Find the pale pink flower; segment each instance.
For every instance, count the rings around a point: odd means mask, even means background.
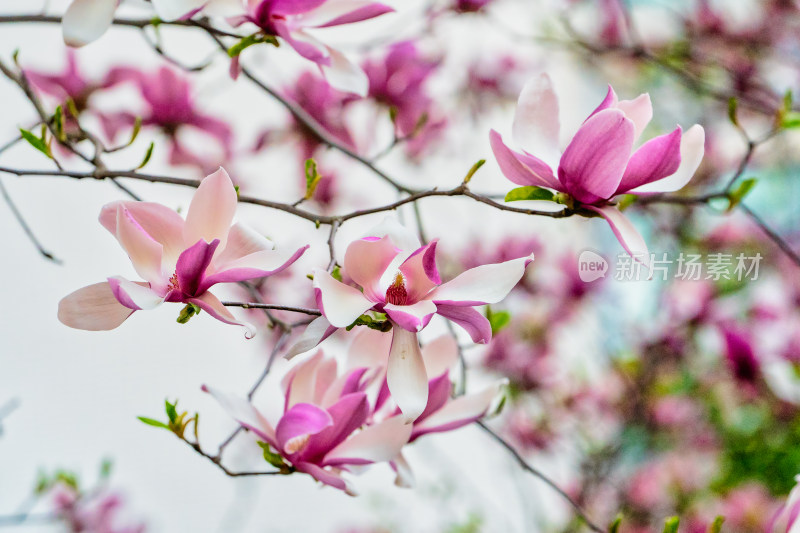
[[[135,311],[152,309],[164,302],[178,302],[196,305],[221,322],[246,326],[250,337],[253,333],[251,326],[236,319],[208,289],[218,283],[238,282],[268,276],[281,271],[297,260],[309,246],[303,247],[293,252],[276,251],[269,240],[239,223],[231,225],[237,204],[237,195],[230,176],[221,168],[201,182],[191,202],[185,221],[174,211],[160,204],[147,202],[117,202],[106,205],[102,210],[99,218],[102,225],[115,236],[132,261],[134,269],[146,281],[134,282],[120,276],[109,277],[107,281],[79,289],[62,299],[59,305],[58,318],[64,324],[74,328],[94,331],[115,329]]]
[[[613,203],[613,197],[620,194],[643,194],[677,191],[688,182],[699,165],[704,153],[704,129],[696,124],[684,134],[679,126],[670,133],[649,140],[633,151],[634,145],[652,117],[652,108],[648,94],[643,94],[633,100],[620,101],[610,85],[606,97],[579,128],[563,153],[558,152],[560,128],[557,97],[548,76],[544,74],[527,84],[520,95],[512,130],[515,143],[524,149],[520,152],[513,151],[505,145],[499,133],[492,130],[490,136],[492,149],[502,171],[508,179],[520,185],[544,187],[566,194],[573,206],[593,212],[606,219],[625,250],[648,267],[649,254],[645,241],[632,224]]]

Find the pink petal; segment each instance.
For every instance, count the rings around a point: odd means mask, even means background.
[[[364,293],[371,301],[383,301],[385,296],[382,292],[380,286],[380,280],[389,265],[398,254],[398,250],[387,235],[378,240],[370,239],[362,239],[354,241],[347,248],[344,259],[344,269],[349,277],[364,289]]]
[[[133,313],[132,309],[122,306],[114,296],[108,282],[101,282],[77,290],[66,296],[59,302],[57,319],[69,327],[91,331],[104,331],[113,329],[119,326]]]
[[[384,304],[384,310],[390,319],[396,324],[407,331],[414,332],[421,331],[430,321],[432,317],[437,311],[437,306],[431,300],[423,300],[411,305],[404,305]]]
[[[128,280],[121,276],[109,277],[108,282],[114,296],[120,304],[130,309],[137,310],[151,310],[163,303],[164,299],[163,295],[159,294],[143,283],[136,283]]]
[[[586,208],[596,212],[606,219],[619,242],[628,254],[649,269],[650,259],[650,255],[645,241],[627,217],[614,206],[597,207],[591,206],[586,206]]]
[[[112,235],[117,236],[117,211],[119,206],[123,206],[139,226],[153,239],[163,246],[163,260],[165,264],[174,264],[185,247],[183,237],[184,220],[175,211],[161,204],[150,202],[114,202],[104,206],[99,217],[100,222]]]
[[[675,173],[663,179],[640,186],[630,192],[637,194],[644,193],[673,192],[680,189],[688,183],[701,163],[704,153],[705,136],[703,128],[698,125],[694,125],[682,135],[680,146],[680,165]]]
[[[632,100],[627,100],[619,101],[616,106],[619,110],[623,112],[628,119],[632,121],[635,127],[634,142],[640,137],[652,118],[653,113],[652,106],[649,94],[645,93]]]
[[[368,426],[342,443],[325,456],[325,464],[336,464],[349,463],[358,460],[376,463],[389,461],[397,456],[410,437],[413,425],[407,424],[403,417],[395,416],[378,423]]]
[[[241,326],[245,328],[245,337],[249,339],[254,337],[256,331],[254,326],[249,323],[240,321],[235,318],[219,300],[211,292],[206,292],[199,296],[192,298],[186,300],[186,303],[191,303],[198,306],[214,318],[226,324],[237,325]]]
[[[566,149],[561,159],[558,171],[559,179],[569,193],[578,201],[589,204],[611,197],[617,189],[631,154],[634,134],[634,124],[618,109],[606,109],[593,116],[582,125]]]
[[[226,413],[247,429],[252,431],[265,441],[273,446],[277,447],[275,432],[272,426],[260,412],[247,400],[238,396],[216,389],[203,385],[202,390],[212,395]]]
[[[224,168],[219,168],[216,172],[206,177],[201,183],[194,195],[189,208],[184,229],[184,241],[187,246],[195,244],[200,238],[207,243],[219,238],[221,248],[225,248],[228,234],[237,204],[237,195],[233,183]]]
[[[523,148],[526,152],[539,154],[544,160],[554,163],[558,161],[559,153],[559,139],[560,131],[558,99],[553,89],[552,82],[547,74],[543,74],[527,82],[519,97],[512,127],[512,137],[516,146]]]
[[[441,304],[437,304],[437,314],[452,321],[462,327],[470,336],[475,343],[484,344],[490,341],[492,337],[492,332],[490,323],[486,317],[472,307],[457,306]]]
[[[303,24],[308,27],[328,27],[358,22],[374,18],[387,13],[394,12],[394,9],[386,5],[370,0],[329,0],[307,14],[303,18]]]
[[[551,188],[558,190],[562,189],[551,168],[544,162],[532,156],[523,157],[523,155],[508,148],[504,143],[500,134],[493,129],[490,133],[490,142],[493,153],[504,176],[514,183],[524,186],[535,186]]]
[[[369,404],[366,394],[362,392],[356,392],[342,397],[327,410],[333,420],[333,424],[310,438],[307,446],[302,455],[303,460],[318,463],[322,462],[325,455],[340,444],[355,431],[366,423],[369,413]]]
[[[369,79],[359,65],[353,62],[338,50],[328,47],[327,52],[328,62],[317,61],[319,67],[322,73],[331,86],[341,91],[354,94],[365,98],[369,90]]]
[[[418,424],[415,424],[412,440],[428,433],[449,431],[469,424],[485,416],[492,404],[501,392],[503,387],[507,384],[507,380],[502,380],[478,393],[462,396],[453,400]]]
[[[318,307],[332,325],[337,328],[346,327],[353,323],[356,319],[375,305],[359,291],[334,279],[329,273],[321,269],[315,269],[313,282]]]
[[[417,419],[415,424],[420,424],[426,418],[443,407],[450,399],[452,384],[447,373],[444,373],[435,378],[430,380],[428,385],[429,387],[427,406],[423,412]]]
[[[667,176],[674,174],[679,169],[680,159],[681,130],[679,126],[673,132],[653,138],[640,147],[631,157],[616,193],[621,194],[645,184],[660,180]]]
[[[355,493],[348,483],[342,478],[340,474],[325,469],[312,463],[302,462],[294,463],[295,470],[311,475],[313,478],[322,483],[344,491],[350,495],[355,495]]]
[[[317,373],[318,369],[323,362],[323,353],[320,349],[311,357],[301,362],[291,369],[284,377],[281,382],[285,397],[284,410],[287,410],[297,403],[312,403],[315,397]]]
[[[217,283],[238,282],[261,278],[279,273],[294,263],[310,247],[307,245],[293,252],[289,250],[265,250],[256,252],[232,262],[222,265],[215,266],[216,272],[206,276],[200,286],[200,293]]]
[[[301,403],[295,405],[285,413],[276,426],[276,438],[279,449],[289,454],[295,454],[299,450],[292,450],[292,446],[297,442],[296,438],[316,434],[333,424],[333,420],[328,412],[310,404]],[[287,444],[290,445],[287,451]]]
[[[523,257],[500,263],[483,265],[467,270],[452,280],[436,288],[427,298],[438,304],[462,306],[472,306],[490,303],[497,303],[506,297],[523,276],[527,267],[533,260],[533,253],[529,256]]]
[[[326,0],[272,0],[270,10],[273,13],[283,15],[293,15],[304,14],[326,3]]]
[[[118,4],[118,0],[73,0],[63,16],[62,25],[63,39],[67,45],[75,47],[83,46],[97,39],[104,34],[111,24]]]
[[[398,270],[402,273],[404,280],[409,302],[417,302],[428,294],[433,288],[442,283],[436,264],[436,249],[437,241],[435,240],[427,245],[420,248],[413,253],[400,265]]]
[[[402,412],[406,422],[412,422],[423,412],[427,404],[428,396],[428,380],[416,333],[408,331],[399,327],[394,327],[391,347],[387,367],[387,380],[389,389],[393,398]]]
[[[589,116],[586,120],[592,117],[596,114],[606,109],[612,108],[616,108],[618,103],[618,98],[616,94],[611,85],[608,84],[607,93],[603,100],[599,105]]]
[[[369,370],[366,368],[359,368],[351,372],[343,374],[337,377],[330,385],[325,392],[319,404],[323,408],[328,409],[343,397],[356,392],[363,392],[364,388],[361,383],[369,380],[363,380],[365,373]]]
[[[299,29],[289,29],[285,23],[279,23],[275,25],[277,33],[283,39],[301,56],[317,64],[331,64],[329,48],[313,36]]]
[[[162,270],[163,246],[155,240],[139,225],[130,212],[122,205],[117,206],[117,237],[121,245],[128,255],[136,271],[142,278],[159,287],[166,284]]]
[[[235,223],[230,229],[228,233],[228,239],[224,248],[219,251],[215,258],[214,263],[217,271],[223,269],[227,263],[231,263],[251,254],[258,252],[273,250],[276,245],[270,240],[246,225],[239,223]]]
[[[455,365],[458,360],[458,344],[455,338],[451,335],[446,334],[438,337],[422,347],[422,355],[428,376],[439,376],[451,369]]]
[[[181,292],[186,295],[197,295],[202,293],[201,287],[207,269],[220,242],[215,238],[210,244],[201,239],[182,253],[178,259],[176,266],[176,273]]]

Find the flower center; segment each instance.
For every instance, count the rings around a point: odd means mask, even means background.
[[[304,434],[289,439],[286,443],[284,447],[285,452],[289,454],[293,454],[298,452],[305,448],[310,438],[310,434]]]
[[[168,287],[168,291],[180,291],[180,286],[179,281],[177,276],[177,272],[174,272],[169,281]]]
[[[408,297],[407,291],[404,284],[404,278],[402,273],[398,272],[393,283],[386,291],[386,302],[395,305],[406,305]]]

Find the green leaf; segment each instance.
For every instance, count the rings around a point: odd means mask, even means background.
[[[176,321],[181,324],[186,324],[194,316],[201,312],[201,308],[194,304],[189,303],[181,310],[179,315]]]
[[[486,311],[486,317],[489,321],[493,335],[497,334],[502,329],[509,324],[512,315],[507,311],[500,311],[496,312],[492,310],[490,306],[487,306]]]
[[[790,89],[785,92],[783,99],[783,109],[787,112],[791,110],[793,103],[793,93],[791,89]]]
[[[25,140],[36,149],[48,157],[52,159],[52,155],[48,146],[44,139],[38,137],[29,131],[22,128],[19,128],[21,136]]]
[[[674,516],[666,519],[664,524],[663,533],[677,533],[680,520],[678,516]]]
[[[228,49],[227,54],[228,52],[229,57],[233,58],[241,54],[243,50],[253,45],[263,43],[268,43],[277,47],[280,44],[274,36],[254,34],[245,37]]]
[[[780,124],[783,128],[788,129],[792,129],[800,127],[800,112],[792,111],[787,111],[783,116]]]
[[[138,115],[135,120],[130,140],[128,141],[127,146],[132,145],[138,136],[140,132],[142,124],[142,119]]]
[[[151,426],[160,428],[169,429],[168,425],[160,421],[153,419],[139,416],[138,419],[142,422],[146,424]]]
[[[465,184],[469,183],[476,172],[484,165],[486,161],[485,159],[481,159],[474,164],[470,169],[462,182]]]
[[[314,159],[310,157],[305,163],[306,191],[304,197],[307,200],[312,197],[322,177],[318,172],[317,165]]]
[[[758,180],[755,178],[749,178],[740,182],[737,188],[728,193],[729,205],[727,209],[729,211],[736,207],[754,187]]]
[[[281,470],[288,470],[288,466],[285,462],[282,456],[278,453],[272,450],[271,446],[267,442],[258,441],[257,444],[262,448],[263,452],[263,456],[266,462],[275,467]]]
[[[374,318],[366,314],[359,317],[350,325],[345,328],[348,332],[357,326],[366,326],[377,331],[386,332],[390,331],[392,326],[390,321],[388,321],[382,313],[380,318]]]
[[[56,109],[53,118],[54,124],[57,134],[58,139],[63,142],[66,141],[66,135],[64,129],[64,122],[63,109],[60,104]]]
[[[719,533],[723,530],[721,529],[725,519],[723,516],[717,516],[709,528],[708,533]]]
[[[331,273],[331,276],[338,281],[342,283],[343,279],[341,272],[341,269],[339,265],[335,265]],[[313,277],[312,275],[312,279],[313,281]]]
[[[728,101],[728,117],[731,123],[736,126],[739,127],[738,116],[738,102],[735,97],[731,97]]]
[[[534,186],[524,186],[513,189],[506,194],[505,201],[508,202],[526,200],[544,200],[553,201],[555,197],[553,193],[547,189]]]
[[[618,533],[622,520],[623,517],[621,513],[619,514],[618,514],[610,525],[608,529],[609,533]]]
[[[137,168],[137,170],[142,168],[145,167],[150,160],[152,156],[154,149],[154,142],[151,142],[141,163]]]
[[[171,423],[175,423],[178,417],[177,411],[176,409],[178,402],[172,403],[165,399],[165,410],[169,420]]]
[[[617,206],[619,210],[624,210],[635,202],[638,198],[638,196],[633,194],[625,194],[620,196],[617,202]]]

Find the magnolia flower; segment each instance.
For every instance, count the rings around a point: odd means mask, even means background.
[[[326,357],[320,352],[291,369],[282,382],[284,399],[282,414],[272,421],[245,399],[206,386],[202,389],[213,395],[228,414],[270,446],[297,471],[306,473],[323,483],[355,495],[353,485],[342,475],[354,466],[389,461],[396,457],[411,435],[412,429],[400,416],[389,417],[379,422],[372,422],[371,410],[365,388],[371,382],[367,367],[351,368],[340,374],[335,359]]]
[[[101,37],[112,24],[119,0],[73,0],[67,9],[62,19],[62,30],[65,43],[70,46],[77,47],[83,46]],[[159,18],[166,21],[170,21],[189,17],[198,11],[209,0],[151,0]]]
[[[361,290],[338,281],[325,270],[317,269],[314,273],[314,285],[317,304],[331,328],[349,327],[356,319],[369,310],[385,313],[392,324],[392,340],[387,363],[387,378],[389,390],[405,416],[410,420],[417,418],[425,409],[428,399],[428,379],[417,336],[436,313],[463,327],[477,343],[485,343],[491,339],[491,328],[488,320],[473,307],[501,301],[521,278],[533,257],[528,256],[501,263],[478,266],[463,273],[447,283],[442,283],[436,264],[436,240],[421,247],[416,235],[389,218],[371,231],[368,236],[349,244],[344,259],[344,270]],[[325,326],[324,322],[319,326],[311,324],[321,330]],[[329,334],[329,330],[322,330],[323,336]]]
[[[174,211],[160,204],[147,202],[117,202],[106,205],[102,210],[99,218],[102,225],[115,236],[132,261],[134,269],[146,281],[134,282],[120,276],[110,277],[107,281],[79,289],[62,299],[59,305],[58,319],[69,327],[93,331],[115,329],[135,311],[152,309],[164,302],[180,302],[197,306],[224,323],[241,325],[248,328],[248,337],[254,334],[252,326],[237,320],[208,289],[218,283],[239,282],[271,275],[283,270],[299,258],[309,246],[302,247],[293,253],[275,251],[273,243],[239,223],[230,226],[237,206],[236,191],[227,173],[221,168],[201,182],[191,202],[185,221]]]
[[[625,193],[638,194],[677,191],[688,182],[699,165],[704,153],[704,129],[696,124],[684,133],[679,126],[670,133],[651,139],[632,152],[635,143],[653,116],[649,94],[643,94],[633,100],[619,101],[610,85],[606,98],[581,126],[562,154],[558,152],[559,125],[558,102],[549,77],[545,74],[527,84],[520,95],[512,130],[515,142],[523,148],[522,152],[514,152],[506,146],[498,133],[492,129],[490,136],[492,150],[504,175],[518,185],[545,187],[568,195],[573,205],[593,212],[605,218],[626,252],[649,267],[649,253],[644,240],[629,220],[616,208],[611,200],[614,196]],[[557,166],[557,175],[551,170]]]
[[[267,35],[281,37],[303,57],[317,64],[321,71],[334,87],[363,96],[367,93],[368,82],[364,72],[340,52],[326,45],[309,33],[308,29],[338,26],[366,20],[394,11],[391,7],[369,0],[212,0],[208,7],[230,15],[228,19],[231,24],[238,25],[250,22],[256,25]],[[234,73],[237,67],[233,65]]]
[[[773,518],[770,525],[767,530],[770,533],[800,533],[800,520],[797,519],[800,517],[800,475],[795,477],[796,485],[791,491],[785,503]]]

